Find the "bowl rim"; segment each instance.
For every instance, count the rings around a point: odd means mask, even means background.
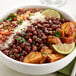
[[[49,5],[43,5],[43,4],[33,4],[33,5],[32,4],[31,5],[20,5],[20,6],[13,7],[12,9],[10,9],[2,14],[0,15],[0,21],[2,18],[7,15],[8,16],[9,14],[8,13],[10,13],[10,12],[12,13],[11,11],[19,9],[19,8],[27,8],[27,7],[29,8],[32,7],[32,8],[36,6],[37,8],[39,7],[40,8],[40,7],[44,7],[44,8],[51,8],[60,11],[66,14],[67,16],[71,17],[73,21],[76,21],[75,18],[70,14],[58,8],[52,6],[49,6]],[[27,65],[27,66],[36,66],[37,67],[37,66],[47,66],[47,65],[52,65],[60,62],[64,60],[70,56],[74,53],[74,51],[76,50],[76,48],[73,50],[73,52],[63,58],[55,62],[52,63],[46,63],[46,64],[31,64],[31,63],[24,63],[24,62],[20,62],[20,61],[15,60],[7,56],[7,55],[3,54],[3,52],[0,51],[0,53],[3,57],[5,57],[6,59],[9,59],[9,61],[12,61],[13,63],[16,63],[16,64],[21,64],[21,65],[24,65],[24,66]],[[8,15],[7,14],[8,14]],[[76,56],[76,55],[75,56]]]

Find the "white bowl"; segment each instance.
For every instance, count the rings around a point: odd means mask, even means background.
[[[36,75],[41,75],[55,72],[61,69],[67,65],[73,60],[76,55],[76,51],[74,48],[73,52],[62,59],[59,60],[53,63],[41,64],[35,64],[23,63],[12,59],[5,55],[0,51],[0,60],[6,65],[10,68],[16,71],[27,74]],[[21,6],[17,8],[13,8],[13,10],[11,10],[8,12],[7,12],[0,17],[1,19],[8,15],[9,13],[17,11],[16,10],[16,9],[24,7],[22,8],[52,8],[58,10],[60,13],[61,11],[61,13],[65,18],[70,20],[75,21],[75,20],[72,16],[65,12],[57,8],[51,7],[52,6],[38,5],[26,5],[28,6],[24,5],[26,6]]]

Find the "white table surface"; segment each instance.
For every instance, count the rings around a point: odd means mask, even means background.
[[[7,11],[7,10],[12,8],[13,7],[19,6],[22,5],[26,5],[30,4],[28,5],[33,4],[40,4],[40,0],[0,0],[0,15]],[[29,75],[22,74],[12,70],[7,67],[1,62],[0,63],[0,76],[31,76]],[[68,3],[62,7],[59,8],[71,14],[75,17],[76,15],[76,0],[68,0]],[[54,74],[49,74],[47,75],[42,75],[45,76],[57,76]]]

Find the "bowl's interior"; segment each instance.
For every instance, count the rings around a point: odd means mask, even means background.
[[[65,12],[57,8],[49,6],[41,5],[31,5],[27,6],[21,6],[17,8],[13,8],[13,9],[6,12],[0,15],[0,20],[1,20],[6,17],[11,13],[14,12],[19,8],[27,8],[27,9],[31,7],[32,8],[45,8],[43,9],[47,8],[51,8],[57,10],[61,13],[63,17],[70,20],[75,21],[75,20],[72,16]],[[1,51],[0,54],[2,55],[4,55],[2,56],[8,59],[17,63],[24,64],[25,65],[30,63],[23,63],[12,59],[8,57],[3,54],[2,53]],[[47,65],[45,64],[35,64],[36,65]],[[68,56],[72,55],[75,50],[70,54]],[[55,62],[55,63],[59,61],[61,60],[59,60]],[[51,63],[46,63],[49,64],[53,64]],[[34,65],[34,64],[30,64],[30,65]],[[67,57],[66,55],[65,59]],[[64,59],[60,59],[62,60]]]

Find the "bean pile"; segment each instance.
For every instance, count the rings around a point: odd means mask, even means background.
[[[22,24],[23,21],[29,18],[29,14],[32,13],[34,13],[40,11],[42,9],[30,9],[26,10],[25,8],[20,8],[22,9],[18,9],[17,12],[12,13],[10,14],[5,18],[1,21],[0,22],[0,44],[4,44],[7,39],[8,41],[9,35],[10,35],[14,32],[13,31],[15,28],[16,27],[20,24]],[[26,15],[26,16],[25,17],[25,15]],[[1,47],[1,46],[0,45],[0,47]]]
[[[27,30],[23,30],[21,33],[17,32],[12,41],[12,43],[10,43],[8,48],[4,49],[5,48],[1,48],[1,51],[5,54],[11,58],[12,58],[19,61],[23,61],[24,58],[29,52],[34,51],[40,51],[42,47],[46,45],[47,46],[48,46],[47,41],[47,37],[51,35],[53,36],[56,29],[60,29],[61,28],[60,25],[65,22],[66,22],[70,21],[63,18],[61,19],[50,18],[46,18],[46,21],[45,22],[37,21],[36,23],[32,23],[31,25],[27,27]]]

